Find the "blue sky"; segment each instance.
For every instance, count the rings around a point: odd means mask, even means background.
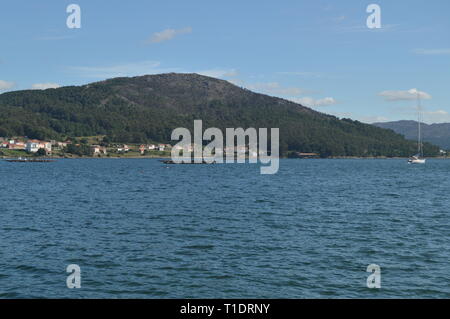
[[[416,118],[414,106],[415,88],[419,89],[423,98],[425,122],[450,122],[450,0],[344,1],[318,0],[314,1],[190,1],[44,0],[40,1],[4,0],[0,12],[0,28],[2,35],[0,51],[0,92],[16,90],[84,84],[118,76],[130,76],[169,72],[194,72],[221,78],[256,91],[297,101],[323,112],[368,122]],[[381,7],[382,29],[367,29],[367,6],[373,2]],[[81,29],[68,29],[66,7],[73,2],[81,7]]]

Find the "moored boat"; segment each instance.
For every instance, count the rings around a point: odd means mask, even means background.
[[[410,158],[408,161],[409,164],[425,164],[426,160],[423,156],[423,148],[422,137],[421,126],[422,116],[421,112],[420,95],[420,91],[416,90],[417,92],[417,99],[418,103],[417,107],[418,111],[418,153]]]

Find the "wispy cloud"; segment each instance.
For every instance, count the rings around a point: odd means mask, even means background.
[[[68,35],[58,35],[54,36],[46,36],[36,37],[35,40],[42,41],[54,41],[70,39],[74,38],[74,36]]]
[[[224,68],[212,68],[199,71],[173,67],[163,67],[159,61],[142,61],[138,62],[101,66],[71,66],[67,68],[68,71],[83,77],[92,78],[104,79],[118,77],[141,76],[151,74],[172,73],[170,72],[185,73],[194,73],[217,78],[231,78],[237,76],[239,73],[237,69],[231,68],[230,69]]]
[[[293,102],[301,104],[308,107],[322,107],[337,104],[337,100],[332,97],[328,97],[316,99],[311,97],[303,96],[301,95],[307,94],[311,94],[318,93],[312,90],[298,87],[286,87],[277,82],[248,83],[242,80],[238,79],[230,79],[229,82],[259,93],[267,94],[284,98]]]
[[[236,76],[239,74],[237,70],[235,69],[209,69],[211,70],[207,70],[196,72],[198,74],[212,77],[219,78],[235,77]]]
[[[246,86],[248,89],[258,91],[262,93],[278,95],[289,96],[297,96],[308,93],[310,93],[313,91],[298,87],[284,87],[277,82],[268,82],[266,83],[261,83],[247,84]]]
[[[423,55],[450,55],[450,48],[446,49],[416,49],[412,51],[416,54]]]
[[[446,123],[450,122],[450,113],[447,111],[440,109],[439,110],[431,111],[425,111],[424,114],[424,118],[425,122],[430,123]]]
[[[166,29],[162,31],[153,33],[151,37],[146,41],[147,44],[156,43],[158,43],[170,40],[179,35],[183,34],[187,34],[192,32],[192,28],[190,27],[184,27],[186,28],[178,29]]]
[[[431,115],[436,115],[440,116],[441,115],[448,116],[449,114],[450,113],[444,110],[437,110],[435,111],[425,111],[424,114]]]
[[[57,88],[61,87],[59,84],[55,83],[35,83],[37,84],[32,84],[32,86],[31,88],[35,90],[43,90],[51,88]]]
[[[450,113],[444,109],[440,108],[432,107],[426,107],[422,106],[423,119],[425,123],[431,124],[434,123],[446,123],[450,122]],[[392,110],[395,115],[399,116],[403,119],[417,120],[417,107],[410,105],[408,106],[397,107]]]
[[[157,61],[143,61],[133,63],[121,64],[106,66],[75,66],[69,67],[69,70],[76,73],[81,76],[95,78],[110,78],[117,77],[136,76],[149,74],[153,74],[175,72],[180,72],[180,70],[176,68],[161,68],[161,63]]]
[[[328,114],[333,115],[337,117],[342,119],[344,118],[348,118],[369,124],[380,122],[386,122],[392,120],[388,118],[383,116],[371,115],[362,115],[350,112],[325,112]]]
[[[335,22],[340,22],[344,21],[347,17],[344,15],[340,15],[342,16],[339,16],[335,18],[334,19]]]
[[[370,116],[355,116],[356,119],[361,122],[371,124],[371,123],[388,122],[389,120],[389,119],[383,116],[374,116],[368,115]]]
[[[299,98],[291,98],[290,100],[294,102],[298,103],[311,108],[329,106],[337,104],[337,101],[332,97],[327,97],[319,99],[315,99],[311,97],[303,97]]]
[[[282,75],[293,76],[297,76],[302,78],[317,79],[321,78],[324,79],[336,79],[340,77],[334,75],[317,72],[297,71],[285,71],[283,72],[277,72],[277,74]]]
[[[414,100],[418,98],[419,97],[422,99],[431,99],[432,97],[431,95],[425,92],[417,90],[418,89],[409,89],[411,90],[400,91],[402,90],[396,91],[384,91],[379,93],[378,95],[383,97],[387,101],[397,101]]]
[[[8,90],[14,87],[15,85],[15,83],[14,82],[10,82],[2,80],[0,80],[0,91]]]
[[[376,28],[372,29],[368,28],[366,24],[362,24],[358,25],[344,25],[333,28],[338,32],[345,33],[350,32],[348,33],[355,32],[387,32],[395,30],[399,30],[398,29],[400,25],[398,24],[383,24],[381,28]]]

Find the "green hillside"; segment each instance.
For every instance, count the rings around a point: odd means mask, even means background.
[[[391,131],[347,119],[340,120],[333,116],[323,114],[286,100],[252,92],[234,85],[226,81],[194,74],[175,74],[174,73],[127,78],[117,78],[81,86],[62,87],[57,89],[17,91],[0,94],[0,136],[26,136],[39,139],[62,139],[69,137],[107,135],[109,140],[118,142],[139,143],[150,141],[156,141],[169,143],[172,130],[177,127],[192,128],[194,119],[203,119],[203,127],[217,127],[223,130],[227,127],[280,127],[281,151],[317,152],[324,156],[408,156],[414,153],[416,149],[414,142],[405,140],[404,137]],[[438,148],[427,144],[424,149],[428,155],[438,154]]]

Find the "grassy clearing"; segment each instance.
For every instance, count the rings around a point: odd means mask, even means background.
[[[33,157],[33,154],[28,153],[24,150],[14,150],[4,149],[0,149],[0,156],[9,157]]]

